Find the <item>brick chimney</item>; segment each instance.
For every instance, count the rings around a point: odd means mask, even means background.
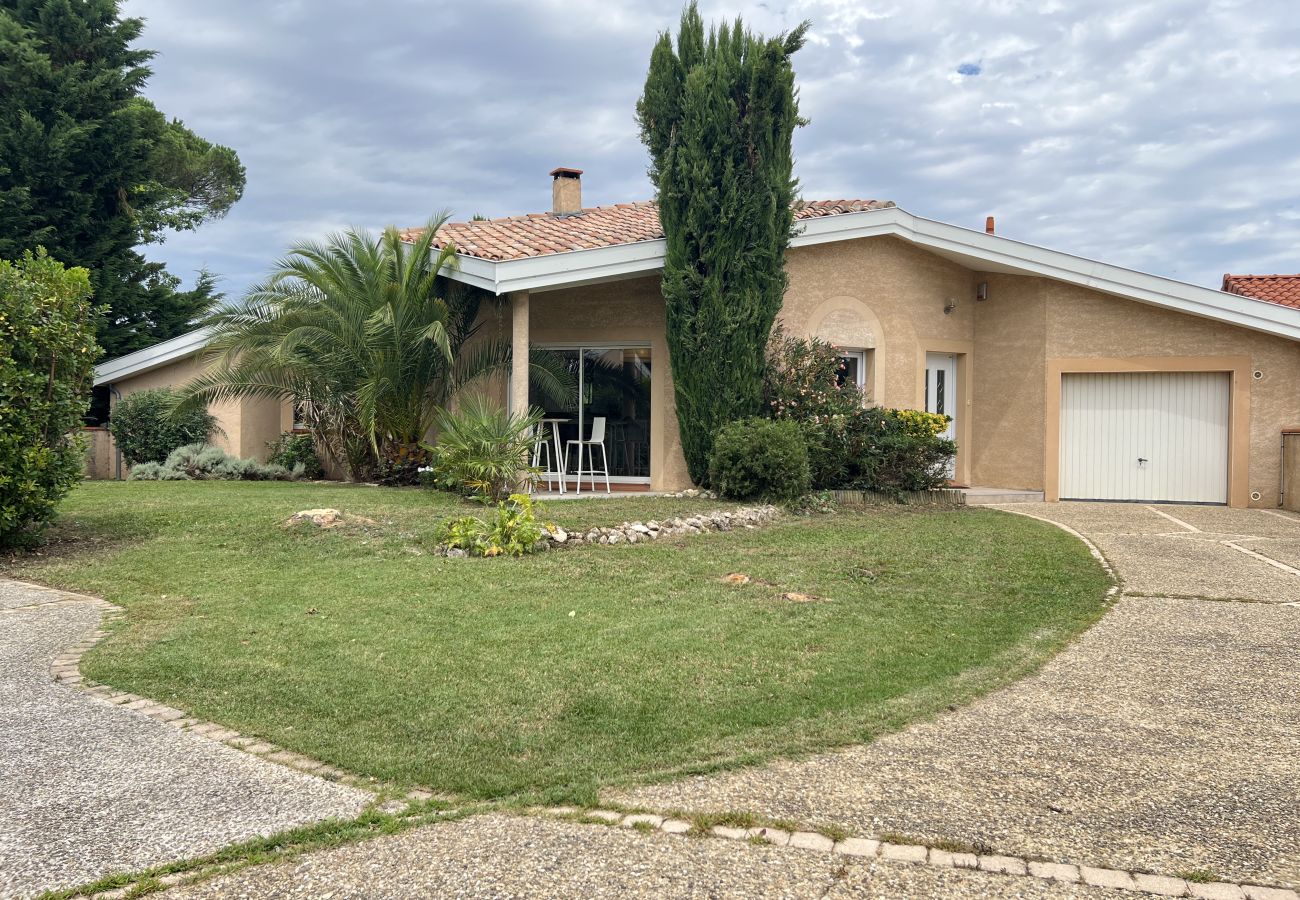
[[[995,234],[995,218],[991,216],[986,217],[985,230],[987,234]]]
[[[581,183],[582,170],[572,168],[560,167],[549,172],[553,179],[553,206],[552,213],[557,216],[570,215],[581,212],[582,208]]]

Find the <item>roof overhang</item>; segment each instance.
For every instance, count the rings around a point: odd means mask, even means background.
[[[212,333],[211,328],[200,328],[129,354],[104,361],[95,367],[94,383],[96,387],[121,381],[198,354],[204,349]]]
[[[896,206],[811,219],[801,222],[791,242],[792,247],[892,235],[976,270],[1041,276],[1129,299],[1300,341],[1300,310],[1124,268],[987,233],[919,217]],[[657,240],[512,260],[493,261],[461,256],[458,270],[445,272],[449,277],[500,294],[521,291],[540,292],[656,273],[662,268],[666,242]]]

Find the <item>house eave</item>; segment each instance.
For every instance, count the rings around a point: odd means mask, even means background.
[[[916,216],[897,206],[802,220],[790,244],[795,247],[891,235],[959,260],[976,271],[1000,270],[1041,276],[1133,300],[1300,341],[1300,310],[1141,272],[975,230]],[[542,292],[610,280],[648,275],[662,270],[666,243],[662,239],[513,260],[494,261],[462,256],[459,271],[446,270],[448,276],[499,294],[523,291]]]

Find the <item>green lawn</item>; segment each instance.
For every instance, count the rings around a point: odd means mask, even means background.
[[[863,740],[982,693],[1030,671],[1101,614],[1107,580],[1082,543],[1038,521],[987,510],[917,511],[898,508],[807,519],[788,518],[764,530],[685,537],[647,544],[578,548],[520,559],[445,559],[427,553],[434,524],[461,504],[427,492],[344,484],[87,482],[73,493],[45,554],[8,561],[8,574],[105,596],[128,611],[111,636],[82,661],[89,678],[140,693],[360,774],[472,796],[591,801],[598,787],[700,771]],[[701,501],[637,498],[550,503],[546,518],[573,527],[679,514],[718,506]],[[384,523],[361,531],[284,530],[279,524],[297,509],[333,506]],[[755,581],[739,587],[722,581],[729,572],[747,572]],[[825,599],[795,604],[779,597],[793,590]]]

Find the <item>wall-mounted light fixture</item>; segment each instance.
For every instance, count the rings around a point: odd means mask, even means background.
[[[980,282],[977,286],[975,301],[984,301],[988,299],[988,282]]]
[[[946,304],[943,309],[944,314],[947,315],[951,314],[956,309],[957,301],[953,297],[946,300]]]

